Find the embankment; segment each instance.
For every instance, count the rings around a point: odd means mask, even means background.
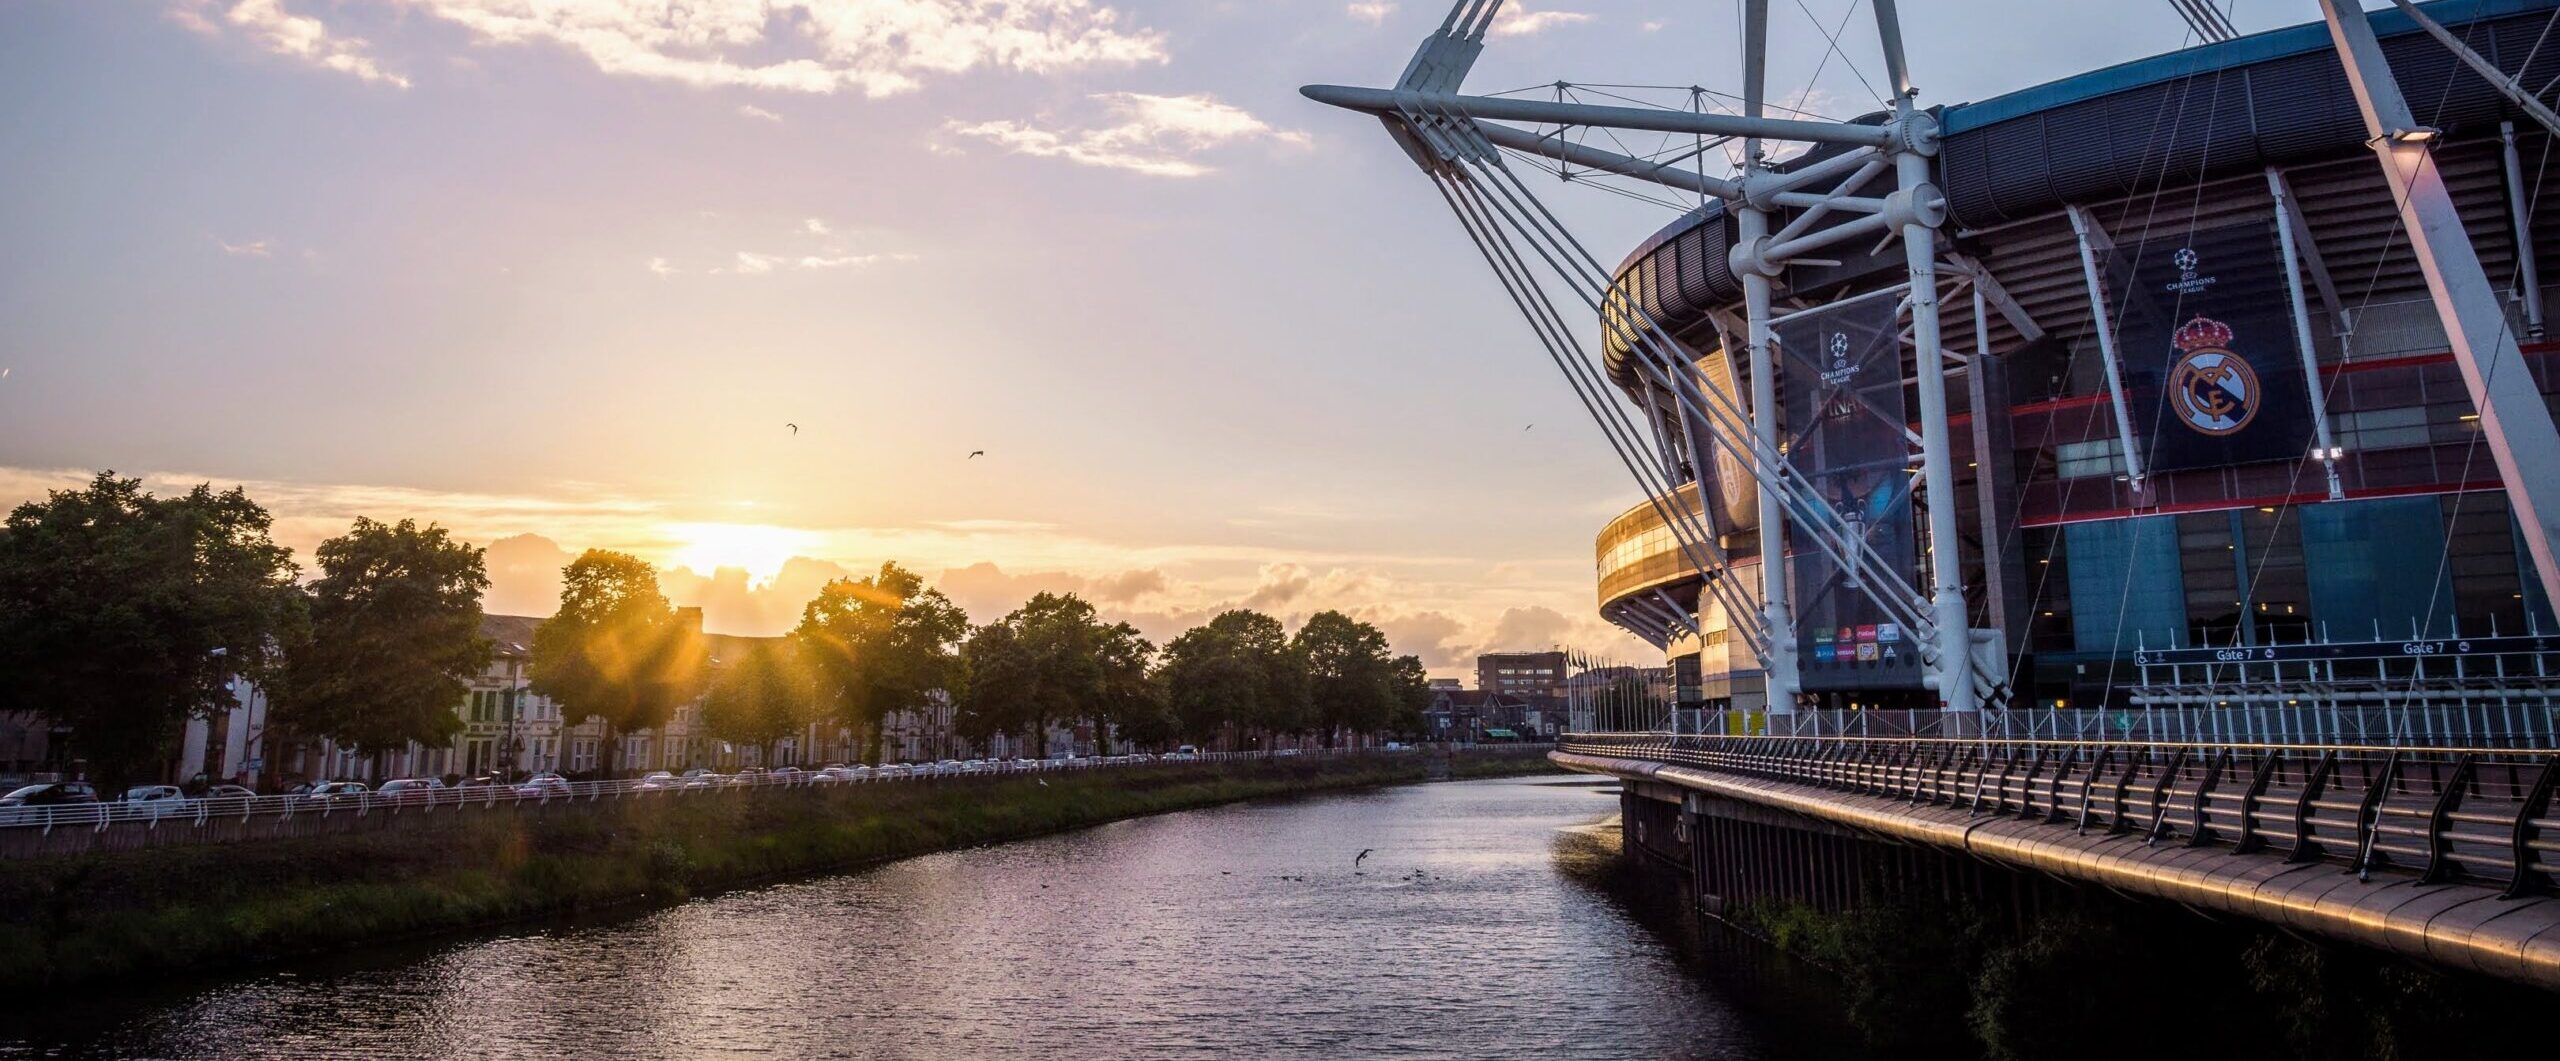
[[[686,898],[690,895],[942,850],[1017,839],[1138,816],[1249,799],[1419,781],[1429,772],[1422,755],[1155,766],[1023,777],[710,793],[663,793],[536,813],[497,809],[446,811],[403,827],[244,843],[168,847],[0,862],[0,988],[61,987],[144,973],[225,967],[381,941]],[[1478,753],[1450,762],[1450,777],[1546,772],[1543,756]]]

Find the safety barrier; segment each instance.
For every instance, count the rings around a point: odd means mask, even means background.
[[[2421,884],[2467,881],[2499,887],[2504,898],[2551,894],[2560,868],[2560,821],[2551,817],[2555,786],[2560,784],[2560,750],[2300,744],[2255,744],[1881,737],[1735,737],[1626,733],[1570,735],[1559,746],[1568,754],[1675,765],[1939,806],[2138,836],[2150,843],[2280,853],[2286,862],[2342,863],[2366,879],[2387,866],[2413,873]]]

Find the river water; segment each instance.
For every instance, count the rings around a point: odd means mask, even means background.
[[[0,1021],[0,1056],[277,1058],[366,1057],[1347,1057],[1680,1057],[1762,1059],[1841,1055],[1806,1015],[1819,983],[1748,946],[1707,943],[1666,923],[1662,905],[1597,882],[1614,842],[1615,789],[1577,780],[1545,778],[1422,785],[1163,815],[1035,840],[910,859],[847,875],[730,893],[607,922],[522,930],[261,970],[241,978],[156,988],[123,985]]]

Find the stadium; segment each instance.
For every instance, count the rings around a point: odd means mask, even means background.
[[[1378,113],[1441,187],[1517,300],[1541,293],[1525,263],[1563,273],[1505,158],[1616,173],[1699,193],[1692,208],[1605,271],[1590,337],[1596,419],[1620,418],[1646,498],[1601,528],[1594,543],[1600,614],[1665,652],[1677,709],[1643,724],[1685,732],[1916,732],[1971,709],[2069,733],[2360,739],[2550,733],[2560,641],[2534,557],[2536,526],[2515,498],[2560,486],[2560,469],[2476,394],[2465,369],[2522,386],[2547,430],[2556,366],[2543,315],[2560,222],[2537,211],[2555,143],[2533,92],[2560,82],[2556,0],[2443,0],[2370,15],[2369,27],[2415,123],[2375,124],[2335,20],[2218,40],[1965,104],[1877,113],[1731,181],[1594,149],[1564,132],[1579,122],[1733,137],[1780,133],[1786,122],[1649,117],[1454,94],[1429,41],[1395,100],[1317,86],[1309,96]],[[2448,252],[2411,242],[2417,199],[2387,172],[2395,149],[2419,158],[2416,188],[2441,188],[2496,302],[2463,330],[2433,268]],[[1544,339],[1560,319],[1523,304]]]

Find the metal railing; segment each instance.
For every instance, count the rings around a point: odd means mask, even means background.
[[[1568,735],[1559,746],[1565,753],[1657,763],[1934,805],[2143,837],[2145,841],[2279,853],[2288,861],[2342,863],[2363,878],[2388,867],[2413,872],[2421,884],[2465,880],[2501,886],[2507,898],[2551,893],[2560,864],[2560,821],[2551,817],[2555,784],[2560,784],[2560,750],[2032,739],[1872,737],[1706,737],[1627,733]]]
[[[854,785],[1000,777],[1098,769],[1116,769],[1202,762],[1315,759],[1418,754],[1419,748],[1281,750],[932,763],[875,767],[833,774],[818,770],[572,782],[563,780],[409,789],[388,794],[375,790],[337,794],[294,794],[97,802],[44,806],[0,807],[0,829],[88,828],[102,831],[119,824],[202,826],[211,822],[277,817],[422,813],[502,805],[592,802],[610,799],[696,796],[753,790],[841,788]]]
[[[1970,734],[2004,740],[2157,743],[2334,744],[2364,746],[2456,746],[2479,749],[2560,747],[2560,708],[2549,702],[2523,703],[2514,697],[2476,704],[2327,704],[2241,701],[2236,698],[2226,705],[2145,705],[2124,709],[2016,708],[1981,711],[1965,716],[1924,709],[1805,710],[1784,714],[1730,711],[1704,713],[1707,735],[1806,737],[1952,737]]]

